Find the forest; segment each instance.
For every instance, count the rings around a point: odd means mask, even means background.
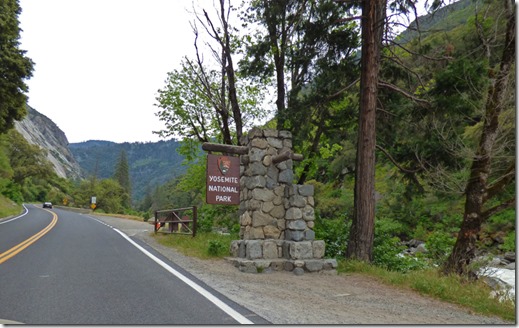
[[[360,259],[392,270],[404,272],[430,266],[438,266],[446,273],[473,275],[472,261],[482,255],[515,251],[515,3],[507,0],[462,0],[456,3],[437,1],[429,3],[427,18],[415,20],[421,1],[385,1],[287,0],[272,2],[253,0],[237,3],[227,0],[217,0],[212,8],[193,7],[192,29],[194,43],[193,56],[185,56],[179,69],[172,70],[156,98],[157,114],[165,129],[155,132],[165,138],[175,138],[181,143],[177,150],[186,164],[185,173],[148,192],[140,202],[131,202],[131,185],[126,152],[120,152],[113,177],[99,180],[95,175],[83,181],[67,181],[56,177],[47,165],[26,165],[26,158],[42,161],[43,151],[27,145],[12,128],[12,122],[23,117],[24,79],[29,78],[32,70],[31,61],[19,50],[13,50],[11,63],[18,65],[12,82],[0,78],[0,194],[18,203],[51,199],[73,206],[88,206],[88,196],[94,189],[98,199],[106,199],[98,207],[98,211],[140,214],[147,220],[157,209],[199,206],[199,231],[218,229],[237,234],[239,225],[236,207],[205,205],[205,158],[199,147],[206,141],[239,146],[241,137],[254,126],[292,132],[294,151],[304,155],[304,160],[295,165],[295,184],[313,184],[315,189],[316,239],[326,240],[328,257]],[[397,256],[411,239],[425,242],[428,252],[417,259]],[[20,95],[11,101],[3,101],[16,82]],[[16,49],[17,27],[8,31]],[[2,56],[0,67],[4,70],[9,67]],[[16,24],[15,9],[10,18]]]

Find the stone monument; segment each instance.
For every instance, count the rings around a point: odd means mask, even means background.
[[[231,241],[229,260],[243,272],[291,271],[298,275],[307,272],[336,272],[337,263],[335,259],[324,259],[325,245],[324,240],[315,240],[314,223],[314,189],[312,185],[293,185],[293,160],[302,160],[302,155],[292,153],[292,134],[287,131],[253,129],[240,141],[243,146],[234,146],[240,155],[240,240]]]

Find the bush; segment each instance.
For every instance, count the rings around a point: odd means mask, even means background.
[[[207,253],[211,256],[219,256],[224,253],[227,249],[226,245],[224,245],[221,241],[217,240],[209,240],[208,243]]]
[[[212,231],[213,225],[213,218],[211,215],[207,215],[203,212],[201,216],[200,214],[197,219],[197,231],[199,232],[203,232],[207,233]]]
[[[516,235],[515,231],[510,231],[504,238],[504,242],[500,247],[501,250],[507,252],[515,252],[516,248]]]
[[[446,233],[439,231],[435,231],[428,236],[426,243],[427,251],[428,249],[427,257],[429,258],[434,262],[432,263],[440,265],[445,262],[452,251],[455,242],[455,238]]]
[[[330,258],[343,257],[345,256],[351,222],[348,222],[344,217],[333,219],[324,219],[317,215],[315,221],[314,231],[318,240],[324,240],[326,244],[325,256]]]
[[[375,234],[373,252],[373,264],[377,265],[390,271],[407,272],[419,269],[425,268],[427,265],[423,259],[411,257],[401,254],[406,247],[402,245],[400,240],[396,235],[401,234],[404,227],[404,225],[391,219],[383,218],[375,221]]]

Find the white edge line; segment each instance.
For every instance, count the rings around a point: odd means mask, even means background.
[[[142,252],[169,272],[177,277],[199,293],[218,307],[232,317],[241,324],[252,324],[254,323],[236,311],[205,289],[176,270],[172,268],[164,262],[139,245],[130,238],[127,235],[115,228],[112,228]]]
[[[28,213],[28,210],[26,206],[24,205],[26,204],[22,204],[23,208],[24,206],[25,211],[26,212],[21,215],[7,220],[0,222],[0,225],[3,224],[13,221],[24,216]]]

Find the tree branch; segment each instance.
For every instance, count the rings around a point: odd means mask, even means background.
[[[380,87],[385,88],[389,90],[394,91],[413,101],[422,105],[423,106],[428,107],[430,106],[430,102],[426,100],[418,98],[392,84],[383,81],[379,81],[378,84]]]
[[[489,217],[509,208],[514,207],[516,202],[516,197],[513,197],[513,198],[501,204],[491,208],[487,210],[481,214],[482,220],[484,221],[489,218]]]
[[[514,178],[515,180],[515,161],[514,161],[507,170],[505,174],[502,176],[500,178],[487,188],[487,191],[485,199],[486,200],[490,199],[505,188]]]
[[[420,171],[421,171],[421,169],[417,169],[413,170],[407,169],[401,166],[385,149],[378,145],[376,145],[376,148],[383,152],[390,161],[401,171],[405,173],[412,174],[414,174]]]

